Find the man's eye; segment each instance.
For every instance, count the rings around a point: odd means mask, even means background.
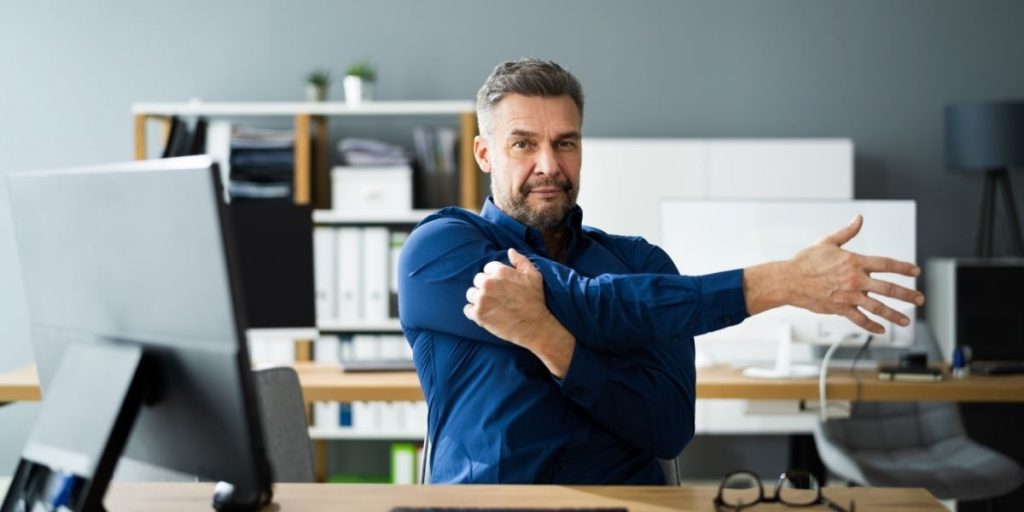
[[[517,149],[524,149],[528,147],[528,143],[525,141],[517,141],[512,144],[512,148],[513,147]]]
[[[568,149],[573,149],[577,146],[576,145],[575,141],[567,140],[565,141],[561,141],[559,145],[561,148]]]

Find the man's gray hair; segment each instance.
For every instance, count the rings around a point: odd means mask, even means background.
[[[478,92],[476,102],[476,109],[480,133],[486,137],[492,133],[491,116],[494,107],[508,94],[519,94],[524,96],[549,98],[569,96],[577,106],[581,123],[583,117],[584,97],[581,84],[572,74],[553,61],[531,58],[523,58],[504,62],[497,65]]]

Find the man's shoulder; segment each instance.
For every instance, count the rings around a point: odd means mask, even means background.
[[[627,235],[611,234],[596,227],[584,225],[582,229],[585,235],[590,238],[596,240],[603,245],[612,245],[627,248],[650,247],[656,247],[640,235]]]
[[[492,223],[475,213],[458,207],[445,207],[427,216],[414,227],[403,247],[402,255],[416,253],[427,257],[431,254],[440,251],[444,251],[453,246],[469,240],[482,240],[487,239]]]
[[[678,273],[674,264],[664,250],[640,236],[634,235],[622,235],[610,234],[600,229],[589,226],[583,226],[584,233],[591,241],[595,242],[616,256],[636,272]]]
[[[453,206],[440,209],[426,217],[413,228],[412,236],[422,236],[442,231],[458,230],[468,228],[483,228],[492,223],[488,220],[473,212],[460,207]]]

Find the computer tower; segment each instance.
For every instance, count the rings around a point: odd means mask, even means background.
[[[926,317],[944,360],[951,363],[954,348],[958,346],[970,346],[973,360],[982,361],[1024,360],[1024,292],[1024,258],[930,258],[926,263],[925,273],[926,293]]]

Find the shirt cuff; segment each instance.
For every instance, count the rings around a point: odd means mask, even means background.
[[[590,408],[596,401],[600,395],[611,374],[611,365],[606,360],[583,345],[576,342],[568,371],[562,380],[554,379],[560,384],[563,394],[567,396],[585,408]]]
[[[712,331],[738,324],[748,317],[743,290],[743,269],[733,270],[705,275],[701,277],[703,310],[704,314],[703,321]]]

